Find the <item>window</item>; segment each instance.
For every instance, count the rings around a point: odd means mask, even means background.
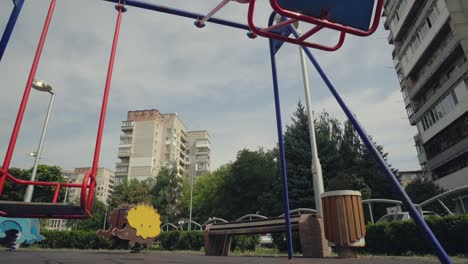
[[[404,77],[404,76],[402,72],[398,72],[397,76],[398,74],[398,78],[401,84],[402,81],[403,83]]]
[[[410,117],[414,114],[413,111],[412,107],[411,106],[407,106],[409,107],[406,107],[406,110],[409,117]]]
[[[404,88],[402,92],[404,100],[405,99],[407,99],[409,95],[408,92],[407,88]]]

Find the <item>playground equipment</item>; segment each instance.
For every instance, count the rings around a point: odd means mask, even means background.
[[[434,246],[440,259],[444,263],[451,263],[450,259],[443,248],[400,185],[397,179],[357,119],[323,70],[320,65],[307,47],[330,51],[338,50],[343,44],[347,33],[359,36],[367,36],[371,34],[377,29],[382,11],[384,0],[367,0],[363,1],[337,0],[270,0],[269,4],[273,11],[270,17],[267,28],[260,28],[255,25],[254,19],[256,0],[248,0],[248,25],[158,5],[135,0],[103,0],[119,4],[116,8],[118,13],[101,110],[92,169],[85,175],[82,184],[70,184],[43,182],[21,181],[15,178],[8,173],[13,153],[37,67],[55,6],[56,0],[51,0],[49,10],[25,89],[3,165],[0,171],[0,199],[7,179],[17,184],[32,185],[54,186],[56,191],[52,203],[42,204],[26,204],[18,202],[6,202],[0,201],[0,215],[27,217],[85,218],[91,216],[90,209],[92,205],[105,118],[115,56],[119,34],[122,15],[126,10],[125,6],[131,6],[189,18],[196,19],[198,27],[208,22],[248,31],[250,37],[260,36],[269,38],[278,136],[284,203],[284,211],[289,213],[289,207],[286,170],[278,80],[275,56],[281,46],[281,42],[286,42],[301,45],[315,68],[380,166],[401,196],[404,203],[409,209],[411,216],[422,229],[424,233]],[[70,205],[56,205],[58,193],[61,188],[81,188],[81,195],[80,206],[75,207]],[[308,41],[310,37],[324,28],[336,31],[341,35],[338,42],[334,47]],[[289,259],[293,257],[292,247],[290,214],[286,212],[285,219]],[[292,25],[297,22],[302,22],[313,27],[302,35],[298,34]],[[282,15],[279,21],[274,25],[276,14]],[[212,13],[216,13],[223,6],[219,6]],[[235,1],[247,4],[247,0]],[[343,6],[347,6],[343,11],[339,8]],[[14,210],[22,206],[22,211]]]
[[[40,235],[40,224],[38,219],[14,218],[0,217],[0,241],[11,250],[16,249],[19,245],[24,244],[30,245],[40,241],[44,239],[44,237]]]
[[[149,247],[154,244],[154,239],[160,234],[161,230],[160,225],[161,225],[159,213],[152,207],[144,204],[135,206],[123,205],[113,210],[113,211],[110,215],[110,220],[111,224],[108,230],[98,230],[97,233],[98,236],[108,240],[112,237],[116,237],[120,239],[129,241],[129,246],[134,247],[138,244]]]
[[[0,61],[1,61],[14,28],[16,24],[16,22],[22,9],[23,3],[24,5],[24,0],[12,0],[12,2],[14,6],[11,13],[10,17],[5,28],[4,32],[0,41]]]

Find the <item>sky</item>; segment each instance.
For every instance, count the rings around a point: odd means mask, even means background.
[[[234,160],[238,151],[242,149],[273,148],[277,140],[268,40],[263,38],[249,39],[244,31],[211,24],[202,29],[196,28],[190,19],[129,7],[123,18],[115,65],[101,155],[100,166],[115,169],[121,124],[129,110],[156,109],[163,113],[177,113],[189,130],[208,130],[211,137],[211,157],[212,169]],[[36,77],[49,83],[56,93],[56,101],[51,117],[40,163],[59,166],[65,169],[91,166],[101,103],[117,13],[112,3],[99,0],[58,0]],[[413,138],[417,131],[409,124],[391,56],[393,47],[387,42],[388,32],[381,26],[376,33],[366,38],[348,36],[342,49],[336,52],[312,51],[370,135],[389,153],[389,164],[400,170],[419,169]],[[0,116],[0,159],[3,160],[49,4],[49,0],[26,1],[0,66],[1,93]],[[277,54],[283,126],[288,125],[300,99],[304,103],[304,97],[298,47],[287,43]],[[26,154],[36,151],[50,95],[33,90],[31,94],[11,166],[30,169],[35,161]],[[313,108],[316,113],[325,111],[344,121],[345,116],[312,66],[308,63]],[[145,0],[153,3],[207,14],[219,1],[213,0]],[[215,16],[246,24],[247,5],[232,3]],[[10,1],[0,1],[0,33],[4,29],[13,5]],[[255,19],[258,26],[265,26],[270,11],[268,6],[260,1]],[[315,39],[330,44],[337,39],[337,32],[325,31]]]

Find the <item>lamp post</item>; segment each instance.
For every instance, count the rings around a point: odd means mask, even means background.
[[[324,191],[322,170],[320,161],[318,155],[316,140],[315,132],[314,119],[311,100],[310,97],[310,91],[308,73],[305,57],[304,51],[301,46],[298,46],[300,54],[302,72],[303,78],[305,97],[307,111],[308,115],[308,119],[310,139],[312,159],[312,173],[314,190],[316,210],[318,215],[322,217],[322,204],[320,196]],[[299,29],[298,28],[298,32],[301,33]]]
[[[190,203],[189,216],[189,220],[188,231],[191,231],[192,217],[192,213],[193,197],[193,173],[191,176],[191,180],[190,197]]]
[[[34,181],[36,176],[38,166],[41,155],[43,145],[49,120],[50,114],[53,106],[55,95],[52,91],[52,87],[48,84],[43,81],[38,80],[34,80],[32,84],[32,88],[41,92],[48,92],[51,96],[49,103],[48,111],[45,119],[43,127],[39,144],[37,150],[35,154],[35,160],[34,165],[30,179],[30,181]],[[34,185],[28,185],[25,193],[24,202],[31,202],[34,189]]]

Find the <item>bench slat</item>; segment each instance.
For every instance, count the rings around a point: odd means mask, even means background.
[[[253,234],[258,234],[271,233],[284,232],[286,231],[286,227],[284,226],[285,225],[281,226],[259,227],[249,228],[231,229],[217,230],[209,230],[208,233],[210,236],[213,235],[232,235]],[[298,224],[291,225],[291,230],[294,231],[298,231],[298,226]]]
[[[210,233],[213,230],[225,230],[229,229],[246,228],[260,228],[272,226],[283,226],[284,228],[285,222],[284,218],[282,219],[271,219],[259,221],[251,222],[237,222],[221,223],[213,224],[210,229]],[[299,220],[299,217],[295,217],[291,218],[291,225],[296,224],[296,226]]]

